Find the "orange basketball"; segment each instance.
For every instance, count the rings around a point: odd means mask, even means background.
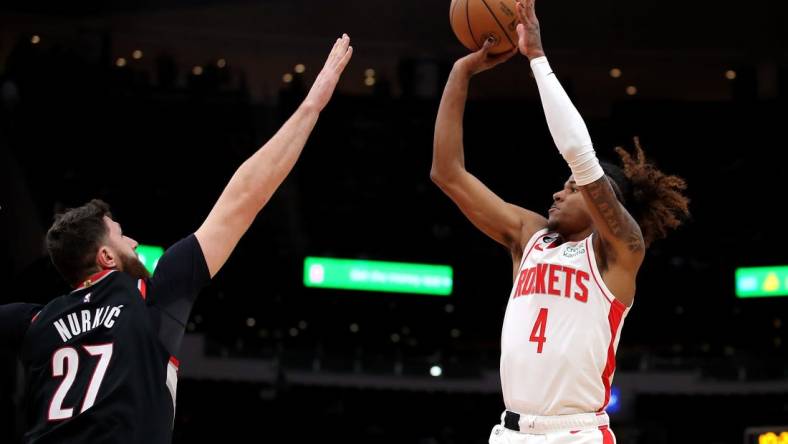
[[[463,45],[473,51],[480,49],[487,38],[492,37],[495,43],[490,50],[491,55],[507,52],[516,47],[517,43],[517,35],[516,31],[517,19],[515,6],[516,0],[452,0],[450,7],[450,20],[453,31]]]

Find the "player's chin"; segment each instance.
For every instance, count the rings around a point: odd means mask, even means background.
[[[150,273],[142,262],[138,260],[136,260],[136,264],[134,272],[135,278],[140,279],[147,279],[151,277]]]
[[[552,214],[551,213],[548,217],[547,224],[547,229],[550,231],[555,231],[558,229],[559,225],[559,218],[556,216]]]
[[[142,262],[141,262],[136,255],[124,257],[122,263],[122,271],[130,275],[136,279],[146,279],[150,277],[150,273]]]

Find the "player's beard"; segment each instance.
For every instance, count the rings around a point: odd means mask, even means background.
[[[122,271],[130,275],[136,279],[145,279],[150,277],[150,273],[148,271],[136,255],[128,256],[122,253],[121,258]]]

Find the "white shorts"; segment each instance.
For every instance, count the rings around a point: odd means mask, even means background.
[[[615,436],[609,426],[609,418],[604,412],[573,415],[545,416],[521,415],[516,423],[513,423],[511,413],[508,421],[503,420],[508,413],[504,412],[501,424],[494,426],[489,439],[489,444],[616,444]],[[519,427],[520,431],[514,429]]]

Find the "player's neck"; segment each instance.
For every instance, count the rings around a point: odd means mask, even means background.
[[[112,272],[117,270],[111,269],[100,269],[93,272],[83,280],[73,285],[74,291],[82,289],[90,286],[94,284],[102,279],[107,275]]]
[[[559,232],[562,242],[576,242],[581,241],[585,239],[590,236],[593,232],[593,227],[590,226],[584,230],[576,232],[568,232],[570,233],[563,232]]]

